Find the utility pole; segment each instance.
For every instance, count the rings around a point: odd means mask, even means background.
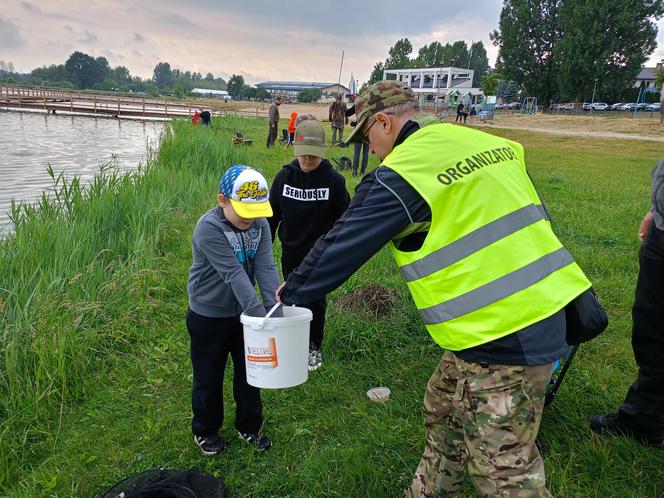
[[[594,101],[596,89],[596,87],[598,79],[596,77],[594,80],[593,95],[592,93],[590,112],[594,114]]]
[[[469,56],[468,60],[467,69],[469,70],[470,63],[472,58],[473,42],[471,39],[471,43],[469,51]]]
[[[340,67],[338,81],[338,86],[339,88],[341,75],[343,65],[344,53],[343,49],[342,52]]]

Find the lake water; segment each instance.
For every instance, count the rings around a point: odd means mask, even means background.
[[[0,233],[8,229],[11,200],[34,201],[41,193],[52,186],[52,181],[46,171],[49,163],[56,174],[64,171],[66,177],[78,176],[85,180],[92,178],[99,170],[99,165],[111,161],[114,157],[119,170],[134,170],[145,160],[148,143],[156,149],[164,123],[75,116],[48,115],[43,113],[11,112],[0,111]]]

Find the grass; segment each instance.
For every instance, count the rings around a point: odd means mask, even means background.
[[[190,398],[191,372],[185,323],[187,270],[191,260],[190,236],[197,219],[213,203],[218,178],[227,165],[242,162],[262,169],[270,180],[282,165],[291,160],[292,151],[263,148],[267,127],[263,121],[223,119],[207,130],[176,121],[173,134],[164,136],[159,155],[138,174],[121,176],[107,169],[88,191],[59,179],[60,200],[43,199],[37,209],[21,208],[16,233],[0,243],[0,310],[2,323],[0,373],[0,494],[11,496],[96,496],[123,476],[152,467],[199,468],[222,477],[235,496],[400,496],[420,458],[425,438],[420,409],[425,384],[442,354],[425,332],[390,255],[383,250],[331,296],[325,340],[326,364],[301,387],[263,392],[267,432],[276,444],[268,453],[256,453],[232,435],[233,403],[229,401],[222,435],[230,439],[229,447],[219,458],[203,459],[190,440]],[[664,491],[664,454],[624,439],[594,436],[584,420],[589,412],[615,410],[636,373],[630,345],[630,311],[637,271],[636,227],[648,206],[650,169],[661,153],[656,143],[570,139],[502,129],[500,134],[526,145],[528,166],[552,216],[556,232],[589,275],[612,318],[609,331],[581,349],[553,405],[547,409],[541,430],[549,488],[555,497],[653,497]],[[338,309],[334,301],[356,288],[375,283],[393,288],[399,297],[393,315],[379,319]],[[392,389],[391,401],[381,406],[366,402],[366,389],[383,384]],[[238,128],[255,141],[253,147],[231,147],[229,138]],[[352,150],[333,149],[330,156],[351,155]],[[350,192],[358,181],[346,174]],[[462,496],[474,496],[469,482]],[[226,399],[230,399],[230,378],[227,374]]]

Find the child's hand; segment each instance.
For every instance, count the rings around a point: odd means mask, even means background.
[[[275,301],[281,303],[280,293],[286,284],[285,280],[278,288],[275,292]]]
[[[647,236],[650,230],[653,220],[653,213],[649,211],[644,217],[640,225],[638,232],[638,237],[641,242],[643,242]]]

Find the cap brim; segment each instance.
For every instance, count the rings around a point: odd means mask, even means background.
[[[295,156],[310,155],[317,157],[324,158],[325,156],[326,148],[325,146],[307,145],[300,145],[294,144],[294,152]]]
[[[352,143],[360,143],[365,141],[364,137],[361,132],[369,116],[368,116],[357,122],[350,136],[346,139],[345,144],[348,145]]]
[[[269,201],[254,203],[245,203],[231,199],[230,200],[235,211],[240,217],[249,219],[258,218],[269,217],[273,216],[273,211]]]

